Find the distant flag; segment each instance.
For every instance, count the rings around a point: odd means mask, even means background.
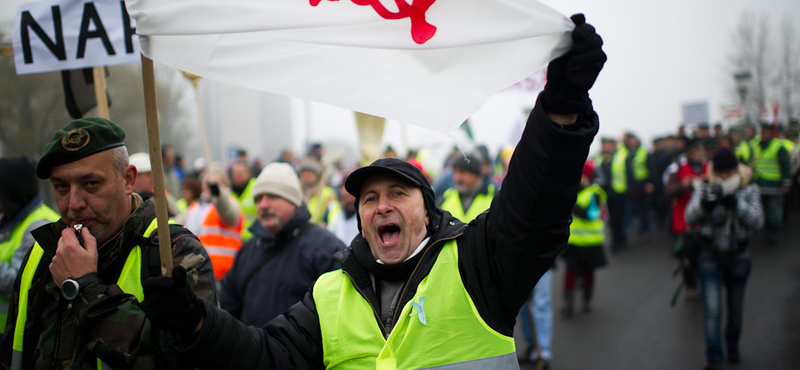
[[[301,98],[434,129],[448,134],[476,111],[495,93],[527,77],[570,47],[568,32],[574,27],[570,19],[534,0],[158,0],[125,0],[129,12],[135,19],[142,52],[151,59],[207,78],[259,90]]]

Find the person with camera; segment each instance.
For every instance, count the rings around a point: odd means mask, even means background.
[[[713,155],[712,171],[707,181],[702,182],[693,194],[684,214],[687,224],[697,224],[701,248],[697,262],[697,268],[705,310],[705,326],[707,369],[720,369],[724,358],[722,346],[721,329],[723,286],[726,291],[728,312],[725,333],[725,341],[728,363],[739,363],[740,357],[738,345],[742,329],[744,292],[752,266],[752,259],[747,247],[753,231],[761,228],[764,223],[764,214],[758,185],[751,183],[751,170],[738,162],[734,153],[729,148],[721,148]]]
[[[228,270],[232,267],[235,255],[242,245],[241,231],[245,221],[245,217],[237,200],[231,193],[229,177],[223,168],[217,163],[212,163],[201,177],[202,189],[200,198],[190,206],[184,218],[176,218],[176,222],[185,221],[184,226],[197,236],[207,252],[211,260],[215,278],[221,282]]]

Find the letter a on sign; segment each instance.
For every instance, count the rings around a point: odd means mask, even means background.
[[[135,35],[135,26],[125,7],[125,3],[120,0],[47,0],[21,4],[15,14],[15,21],[12,37],[17,74],[24,74],[86,68],[97,66],[133,63],[140,62],[138,39]]]

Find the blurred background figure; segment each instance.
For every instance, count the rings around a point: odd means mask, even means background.
[[[242,228],[242,238],[245,242],[250,236],[249,228],[253,223],[256,218],[256,208],[253,199],[252,189],[256,181],[249,166],[246,161],[240,158],[230,166],[231,184],[231,193],[238,202],[243,214],[245,218],[245,222]]]
[[[722,361],[727,358],[728,362],[735,364],[740,362],[740,352],[739,343],[742,329],[745,288],[752,268],[752,258],[747,248],[752,232],[761,228],[764,221],[764,213],[761,205],[758,186],[750,183],[750,169],[739,163],[733,151],[723,147],[714,154],[709,179],[701,182],[692,195],[685,213],[686,223],[699,224],[698,240],[701,245],[697,262],[705,313],[705,327],[707,370],[722,370]],[[727,320],[724,339],[724,352],[721,323],[723,315],[723,307],[727,307]],[[724,288],[726,303],[722,302]]]
[[[575,311],[575,302],[574,293],[579,279],[583,290],[582,301],[582,312],[590,313],[595,281],[595,269],[608,265],[604,250],[605,234],[603,216],[607,196],[604,190],[598,185],[591,182],[594,171],[594,164],[589,159],[584,167],[576,203],[573,209],[573,220],[570,226],[570,235],[567,248],[559,255],[566,261],[566,266],[563,283],[564,305],[561,311],[561,316],[566,319],[573,318]]]
[[[7,316],[15,279],[25,257],[35,242],[30,232],[39,227],[60,219],[59,214],[43,203],[39,188],[39,183],[35,173],[34,163],[26,156],[0,157],[0,341],[6,326]]]
[[[309,210],[312,222],[318,224],[322,222],[322,218],[329,208],[338,201],[335,191],[331,187],[327,185],[326,180],[323,176],[323,166],[313,157],[308,157],[301,160],[297,163],[296,169],[303,192],[303,199]]]
[[[287,163],[273,163],[266,166],[255,182],[253,195],[258,217],[251,227],[252,236],[236,254],[233,265],[222,282],[221,307],[246,324],[260,327],[302,299],[312,284],[321,274],[339,267],[333,257],[335,253],[344,249],[344,243],[327,230],[310,222],[310,215],[306,206],[302,202],[300,183],[294,169]]]
[[[672,200],[672,232],[675,238],[673,253],[679,260],[683,274],[683,284],[686,288],[686,298],[693,298],[697,297],[696,261],[698,248],[691,225],[686,222],[684,215],[688,204],[694,190],[707,176],[707,168],[705,147],[701,140],[695,139],[686,146],[686,154],[678,160],[675,172],[670,174],[665,189],[665,194]]]
[[[129,158],[129,163],[137,168],[137,175],[134,187],[134,191],[141,196],[143,200],[147,200],[153,196],[154,186],[150,159],[149,154],[142,152],[131,154]],[[174,217],[180,213],[175,196],[178,192],[172,192],[168,189],[164,189],[167,199],[167,209],[169,217]]]
[[[349,245],[355,236],[359,234],[357,213],[355,205],[355,197],[346,190],[344,186],[344,181],[341,181],[339,189],[339,203],[330,208],[326,217],[324,218],[327,225],[327,229],[339,238],[345,245]],[[350,172],[349,170],[341,174],[341,179],[346,179]]]
[[[237,201],[231,194],[229,180],[224,170],[220,165],[215,163],[208,168],[201,178],[202,190],[199,200],[190,205],[185,220],[185,227],[197,235],[212,261],[216,281],[221,281],[233,264],[236,251],[238,251],[242,244],[241,231],[244,221],[244,217]]]
[[[771,245],[777,244],[777,237],[782,228],[784,221],[784,198],[790,192],[791,178],[791,161],[789,157],[789,152],[782,141],[775,136],[773,124],[762,123],[759,142],[754,147],[753,177],[761,192],[761,199],[765,214],[765,222],[766,240]]]

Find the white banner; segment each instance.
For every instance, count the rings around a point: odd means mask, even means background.
[[[165,0],[127,0],[128,11],[136,19],[143,53],[154,60],[211,79],[264,91],[297,97],[447,132],[458,126],[485,103],[493,94],[527,77],[570,46],[568,33],[574,26],[569,19],[535,0]]]
[[[128,14],[123,1],[117,0],[96,0],[92,1],[70,0],[47,0],[21,4],[16,12],[12,40],[17,74],[24,74],[140,62],[138,39],[135,35],[135,24]]]

